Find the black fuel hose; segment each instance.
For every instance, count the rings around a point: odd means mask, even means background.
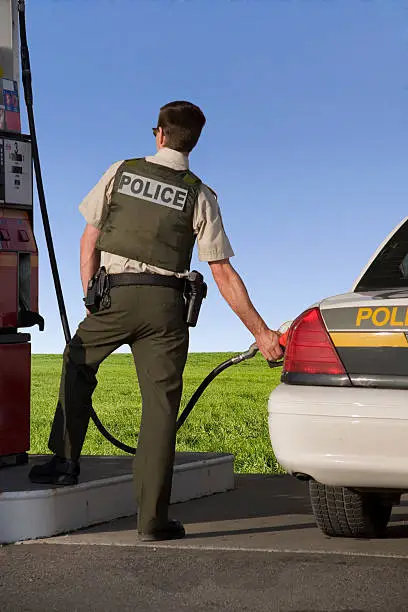
[[[32,143],[32,149],[39,203],[54,284],[65,340],[67,344],[71,341],[71,336],[54,248],[47,208],[41,170],[35,124],[33,106],[32,80],[26,30],[25,11],[25,0],[19,0],[18,5],[22,71],[22,77],[29,127]],[[206,388],[219,374],[229,367],[251,358],[259,351],[254,343],[247,351],[231,358],[217,366],[214,370],[210,372],[195,391],[178,419],[176,427],[178,432]],[[92,406],[91,409],[91,417],[95,425],[101,434],[118,449],[130,454],[135,454],[136,449],[116,439],[103,425]],[[279,367],[282,362],[269,362],[270,367]]]
[[[59,310],[65,338],[68,344],[71,338],[58,270],[55,254],[47,209],[40,162],[33,108],[33,96],[32,92],[30,63],[26,32],[25,15],[25,5],[24,1],[19,0],[18,6],[22,71],[22,79],[24,90],[24,94],[27,110],[28,121],[32,144],[32,153],[35,172],[39,203],[41,212],[45,236],[48,251]]]
[[[32,144],[32,150],[38,196],[45,236],[50,262],[59,311],[65,339],[67,345],[71,340],[71,336],[55,253],[45,197],[35,124],[33,106],[32,79],[31,73],[29,52],[27,40],[25,13],[25,0],[19,0],[18,5],[21,61],[22,67],[22,79],[30,133]],[[129,453],[134,453],[136,450],[115,439],[105,428],[96,414],[93,408],[91,408],[91,418],[100,432],[104,437],[118,448]]]
[[[212,371],[207,376],[202,382],[193,394],[179,418],[177,422],[177,432],[181,426],[182,426],[194,407],[200,397],[209,384],[223,371],[233,365],[240,363],[245,360],[253,358],[259,350],[255,342],[247,351],[231,358],[220,364]],[[281,360],[277,361],[268,361],[269,367],[273,368],[281,366],[283,362]]]
[[[177,432],[181,426],[182,426],[194,407],[200,397],[209,384],[223,371],[231,366],[251,358],[255,356],[258,351],[256,344],[253,344],[247,351],[239,355],[232,357],[219,365],[207,375],[207,376],[202,382],[193,394],[177,421]]]

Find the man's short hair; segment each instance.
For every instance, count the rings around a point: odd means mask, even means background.
[[[196,145],[206,121],[204,114],[198,106],[186,101],[173,101],[161,107],[157,126],[162,128],[167,140],[166,146],[177,151],[189,153]]]

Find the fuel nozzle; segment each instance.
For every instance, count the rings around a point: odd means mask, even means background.
[[[232,363],[236,364],[241,362],[252,358],[256,355],[259,350],[255,342],[249,348],[248,350],[240,354],[233,358],[232,359]]]
[[[293,321],[288,321],[279,326],[278,333],[280,334],[279,341],[280,347],[284,353],[286,347],[287,339],[292,322]],[[276,361],[272,361],[268,360],[268,364],[270,368],[280,367],[283,363],[283,357]]]
[[[231,359],[231,363],[236,364],[240,363],[245,360],[251,359],[256,355],[259,350],[256,343],[253,343],[248,350],[236,356]],[[283,324],[279,327],[278,333],[280,334],[279,343],[284,352],[287,342],[287,338],[292,321],[288,321]],[[273,368],[282,366],[283,361],[283,357],[277,361],[267,360],[269,367]]]

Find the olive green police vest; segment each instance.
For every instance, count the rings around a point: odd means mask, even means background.
[[[195,239],[193,228],[193,214],[201,183],[200,179],[188,170],[179,171],[141,159],[133,159],[123,162],[115,175],[110,206],[96,245],[99,250],[111,253],[175,272],[182,272],[189,270]]]

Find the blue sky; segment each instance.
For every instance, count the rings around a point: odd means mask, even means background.
[[[225,226],[236,254],[232,262],[246,283],[253,302],[270,326],[275,328],[321,298],[346,291],[382,239],[407,213],[408,122],[407,116],[408,5],[402,0],[383,2],[356,0],[43,0],[27,2],[27,20],[33,78],[35,113],[48,207],[72,333],[83,314],[79,266],[79,240],[85,224],[77,209],[82,199],[113,161],[154,153],[152,131],[160,105],[175,99],[189,99],[202,107],[208,120],[198,147],[191,156],[191,168],[218,192]],[[191,331],[190,351],[245,350],[253,338],[219,295],[208,268],[194,259],[193,264],[206,275],[209,287],[199,326]],[[33,353],[59,353],[64,345],[38,207],[34,225],[40,251],[40,310],[46,321],[45,332],[32,331]]]

